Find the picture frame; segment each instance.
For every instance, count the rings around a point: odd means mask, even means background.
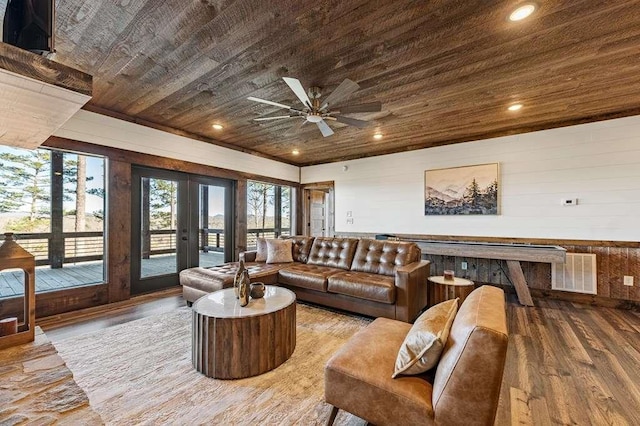
[[[499,179],[500,172],[498,163],[488,163],[486,164],[473,165],[427,170],[424,174],[424,216],[435,215],[499,215],[500,186]]]

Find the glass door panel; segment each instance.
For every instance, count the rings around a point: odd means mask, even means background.
[[[199,222],[200,226],[199,233],[200,237],[199,250],[199,266],[204,267],[216,266],[225,262],[226,206],[225,193],[227,188],[219,186],[199,184]]]
[[[189,207],[188,175],[176,172],[134,167],[132,175],[132,231],[131,294],[139,294],[177,285],[179,280],[178,272],[188,267],[189,233]]]
[[[177,220],[178,181],[145,177],[141,177],[141,191],[142,213],[140,233],[141,256],[140,278],[178,273],[176,232]]]

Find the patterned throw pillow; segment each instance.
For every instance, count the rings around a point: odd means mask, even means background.
[[[293,262],[292,253],[292,240],[277,240],[266,240],[267,248],[267,257],[266,264],[281,263],[288,263]]]
[[[258,238],[257,239],[257,250],[255,260],[257,262],[266,262],[267,258],[267,241],[264,237],[260,237]]]
[[[458,309],[458,298],[443,302],[432,307],[419,316],[405,338],[397,357],[395,365],[395,371],[391,378],[396,378],[399,374],[408,375],[414,375],[423,373],[437,365],[449,335],[450,330]]]

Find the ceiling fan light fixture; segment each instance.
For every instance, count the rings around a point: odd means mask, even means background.
[[[381,133],[377,133],[373,135],[373,138],[377,140],[379,140],[383,138],[383,135]]]
[[[509,111],[514,112],[520,110],[523,106],[523,105],[519,103],[509,106],[508,109]]]
[[[516,8],[509,16],[509,20],[513,22],[517,22],[525,19],[531,15],[536,9],[536,5],[533,3],[526,3]]]
[[[309,122],[313,123],[317,123],[323,120],[322,116],[314,114],[309,114],[306,116],[306,120]]]
[[[222,125],[218,124],[213,124],[212,127],[213,129],[218,130],[222,130],[224,127]]]

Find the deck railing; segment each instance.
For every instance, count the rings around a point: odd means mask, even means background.
[[[104,255],[104,232],[64,232],[58,236],[51,233],[17,233],[16,238],[19,244],[26,250],[34,255],[38,266],[49,265],[53,268],[59,268],[66,263],[76,263],[90,261],[102,260]],[[150,230],[150,248],[149,255],[168,254],[176,252],[176,229],[162,229],[160,230]],[[224,229],[209,228],[200,230],[199,248],[206,253],[210,251],[223,252],[225,247]],[[281,233],[277,233],[275,228],[253,228],[247,230],[247,248],[256,248],[257,237],[275,238],[281,235],[290,235],[289,229],[283,229]]]

